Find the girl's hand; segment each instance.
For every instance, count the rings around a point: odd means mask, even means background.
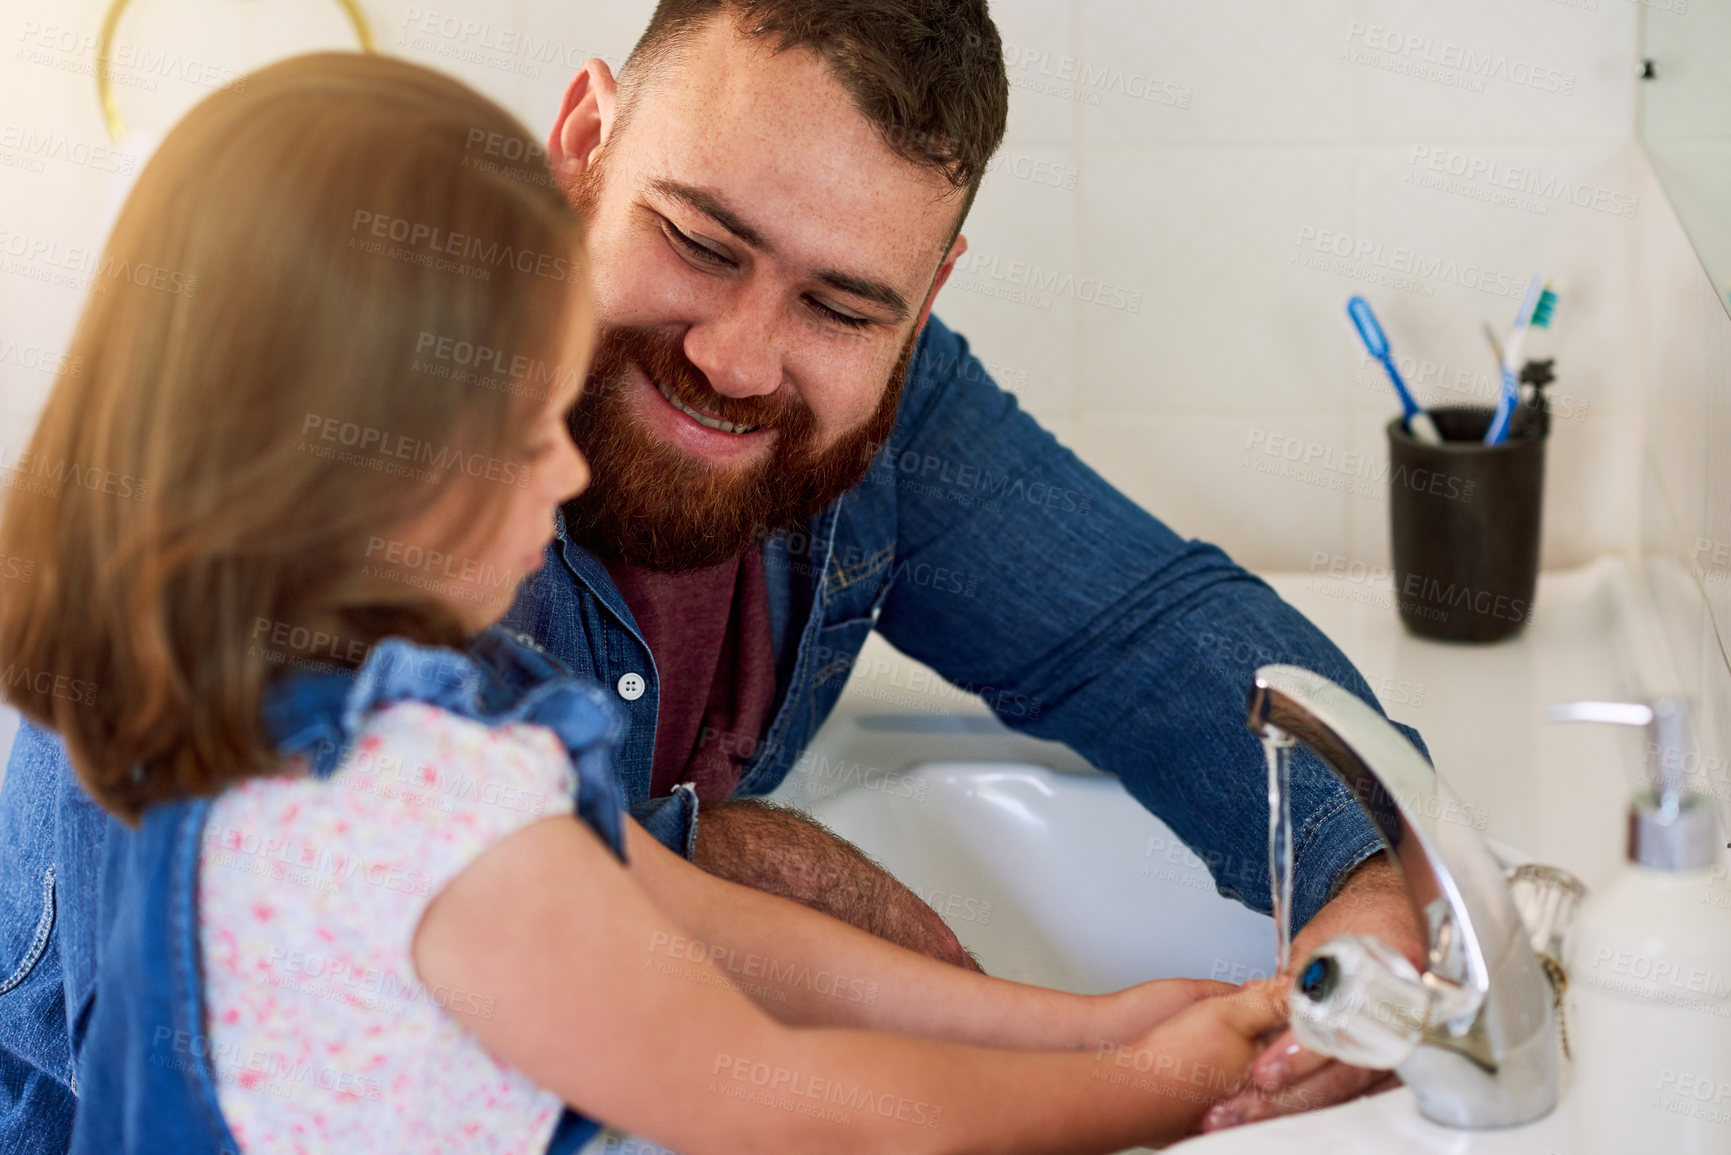
[[[1104,1078],[1123,1086],[1183,1105],[1176,1113],[1168,1102],[1160,1117],[1171,1121],[1175,1116],[1188,1120],[1185,1133],[1195,1133],[1205,1112],[1214,1104],[1253,1088],[1249,1070],[1254,1059],[1284,1025],[1287,1017],[1286,984],[1272,979],[1237,987],[1209,982],[1205,987],[1223,992],[1191,1003],[1131,1044],[1103,1044],[1096,1058]],[[1169,1143],[1174,1135],[1168,1130],[1149,1138]]]
[[[1094,997],[1091,1013],[1096,1024],[1093,1033],[1097,1040],[1125,1043],[1137,1040],[1178,1014],[1200,1002],[1237,992],[1239,988],[1233,984],[1203,979],[1166,979],[1147,982],[1109,994]]]
[[[1211,1111],[1204,1128],[1210,1131],[1343,1102],[1387,1086],[1394,1077],[1389,1073],[1350,1066],[1303,1049],[1289,1032],[1275,1039],[1253,1068],[1256,1087]],[[1427,947],[1398,869],[1382,854],[1357,867],[1334,898],[1294,937],[1292,957],[1296,967],[1316,946],[1341,933],[1371,934],[1399,950],[1420,969],[1424,969]]]

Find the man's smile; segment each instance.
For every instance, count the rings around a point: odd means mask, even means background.
[[[650,380],[661,394],[673,407],[705,427],[728,434],[743,435],[754,432],[762,427],[757,425],[747,426],[738,425],[712,417],[695,410],[679,401],[666,387],[662,382],[650,375]]]
[[[632,406],[646,424],[654,443],[675,449],[684,455],[730,470],[761,461],[763,455],[786,431],[771,424],[751,426],[725,421],[681,401],[641,359],[634,359],[628,364],[627,379],[632,382]]]

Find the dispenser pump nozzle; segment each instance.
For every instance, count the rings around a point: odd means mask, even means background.
[[[1630,861],[1651,868],[1671,871],[1701,869],[1715,863],[1720,842],[1718,818],[1709,799],[1688,789],[1685,775],[1686,761],[1691,745],[1689,734],[1690,707],[1686,698],[1668,697],[1655,700],[1651,705],[1603,702],[1581,702],[1551,707],[1546,716],[1550,721],[1587,721],[1649,728],[1648,754],[1657,770],[1648,776],[1652,787],[1638,794],[1630,805],[1627,854]]]
[[[1652,708],[1653,717],[1649,727],[1650,741],[1649,754],[1656,760],[1657,770],[1654,786],[1661,810],[1670,815],[1679,813],[1685,801],[1685,760],[1688,750],[1689,705],[1685,699],[1665,698],[1654,702]]]

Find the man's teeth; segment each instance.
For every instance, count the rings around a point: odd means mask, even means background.
[[[730,434],[744,434],[756,431],[761,426],[743,426],[720,420],[700,413],[683,404],[676,398],[658,381],[653,382],[664,398],[678,410],[706,427]]]

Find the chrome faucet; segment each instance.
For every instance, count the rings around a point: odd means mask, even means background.
[[[1357,1065],[1396,1070],[1414,1093],[1423,1116],[1456,1128],[1493,1128],[1527,1123],[1547,1115],[1558,1101],[1560,1057],[1552,978],[1541,965],[1500,868],[1466,812],[1407,738],[1359,698],[1317,674],[1288,665],[1259,668],[1249,700],[1249,728],[1265,739],[1289,738],[1311,750],[1341,779],[1371,818],[1398,867],[1429,946],[1424,973],[1381,941],[1351,934],[1332,939],[1298,966],[1289,999],[1294,1031],[1305,1047]]]

